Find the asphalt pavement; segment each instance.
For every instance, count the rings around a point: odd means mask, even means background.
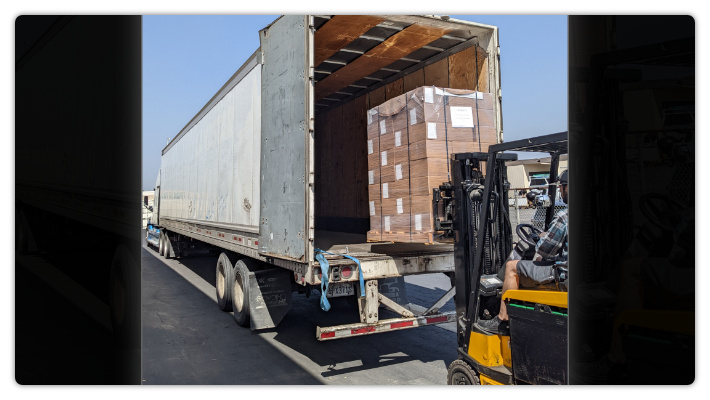
[[[309,297],[294,292],[292,308],[276,329],[255,332],[236,324],[231,313],[221,312],[217,306],[214,287],[217,256],[174,259],[167,260],[159,256],[156,249],[143,247],[142,252],[142,384],[176,384],[200,385],[204,384],[287,385],[329,384],[344,385],[445,385],[448,364],[456,359],[456,339],[453,324],[446,324],[323,342],[316,341],[316,327],[358,322],[357,310],[350,309],[345,299],[334,299],[330,312],[320,310],[317,294]],[[443,273],[405,277],[408,300],[428,307],[451,287],[449,280]],[[453,310],[453,301],[449,301],[442,311]]]

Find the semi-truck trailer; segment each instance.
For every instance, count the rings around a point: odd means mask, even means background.
[[[503,141],[498,34],[497,27],[437,16],[285,15],[260,31],[260,46],[212,98],[162,150],[161,165],[155,188],[154,214],[147,228],[147,239],[163,257],[180,257],[206,245],[220,253],[216,267],[216,292],[220,309],[233,312],[236,323],[256,329],[275,327],[290,308],[293,292],[310,293],[313,287],[321,291],[321,309],[329,309],[328,299],[334,296],[352,296],[360,318],[347,325],[316,327],[316,338],[322,341],[455,321],[455,313],[438,311],[454,294],[453,288],[429,308],[400,304],[378,290],[380,282],[413,274],[444,273],[453,276],[454,262],[453,245],[444,243],[431,244],[368,242],[367,110],[422,85],[474,90],[494,94],[497,143]],[[378,318],[380,305],[398,314],[397,318]]]

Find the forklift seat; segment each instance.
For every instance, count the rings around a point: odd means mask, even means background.
[[[526,290],[550,290],[568,292],[568,286],[569,273],[568,268],[568,261],[562,261],[555,264],[554,273],[554,280],[555,281],[543,284],[539,284],[534,287],[525,287]],[[505,268],[501,268],[496,275],[481,275],[481,285],[488,290],[501,288],[505,277]]]

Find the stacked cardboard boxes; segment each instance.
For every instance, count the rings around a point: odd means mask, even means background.
[[[494,99],[491,94],[467,90],[447,89],[428,86],[418,88],[392,99],[368,111],[368,183],[370,222],[370,230],[367,234],[368,241],[383,241],[432,243],[435,239],[432,205],[432,189],[450,180],[450,154],[479,151],[486,152],[489,145],[496,143]]]

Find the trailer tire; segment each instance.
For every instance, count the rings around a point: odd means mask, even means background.
[[[158,252],[160,256],[163,256],[164,254],[164,234],[162,230],[161,230],[159,234],[159,241]]]
[[[234,318],[238,325],[243,326],[248,326],[250,321],[249,304],[249,272],[258,270],[259,266],[254,260],[248,259],[239,259],[234,266],[234,281],[232,289],[232,309],[234,314]]]
[[[162,255],[166,260],[172,258],[171,256],[172,250],[172,244],[169,238],[167,231],[165,231],[163,243],[163,253]]]
[[[218,306],[220,310],[227,312],[232,311],[232,296],[234,281],[234,264],[236,260],[236,257],[229,257],[226,253],[221,253],[218,259],[216,269],[216,278],[215,287]]]

